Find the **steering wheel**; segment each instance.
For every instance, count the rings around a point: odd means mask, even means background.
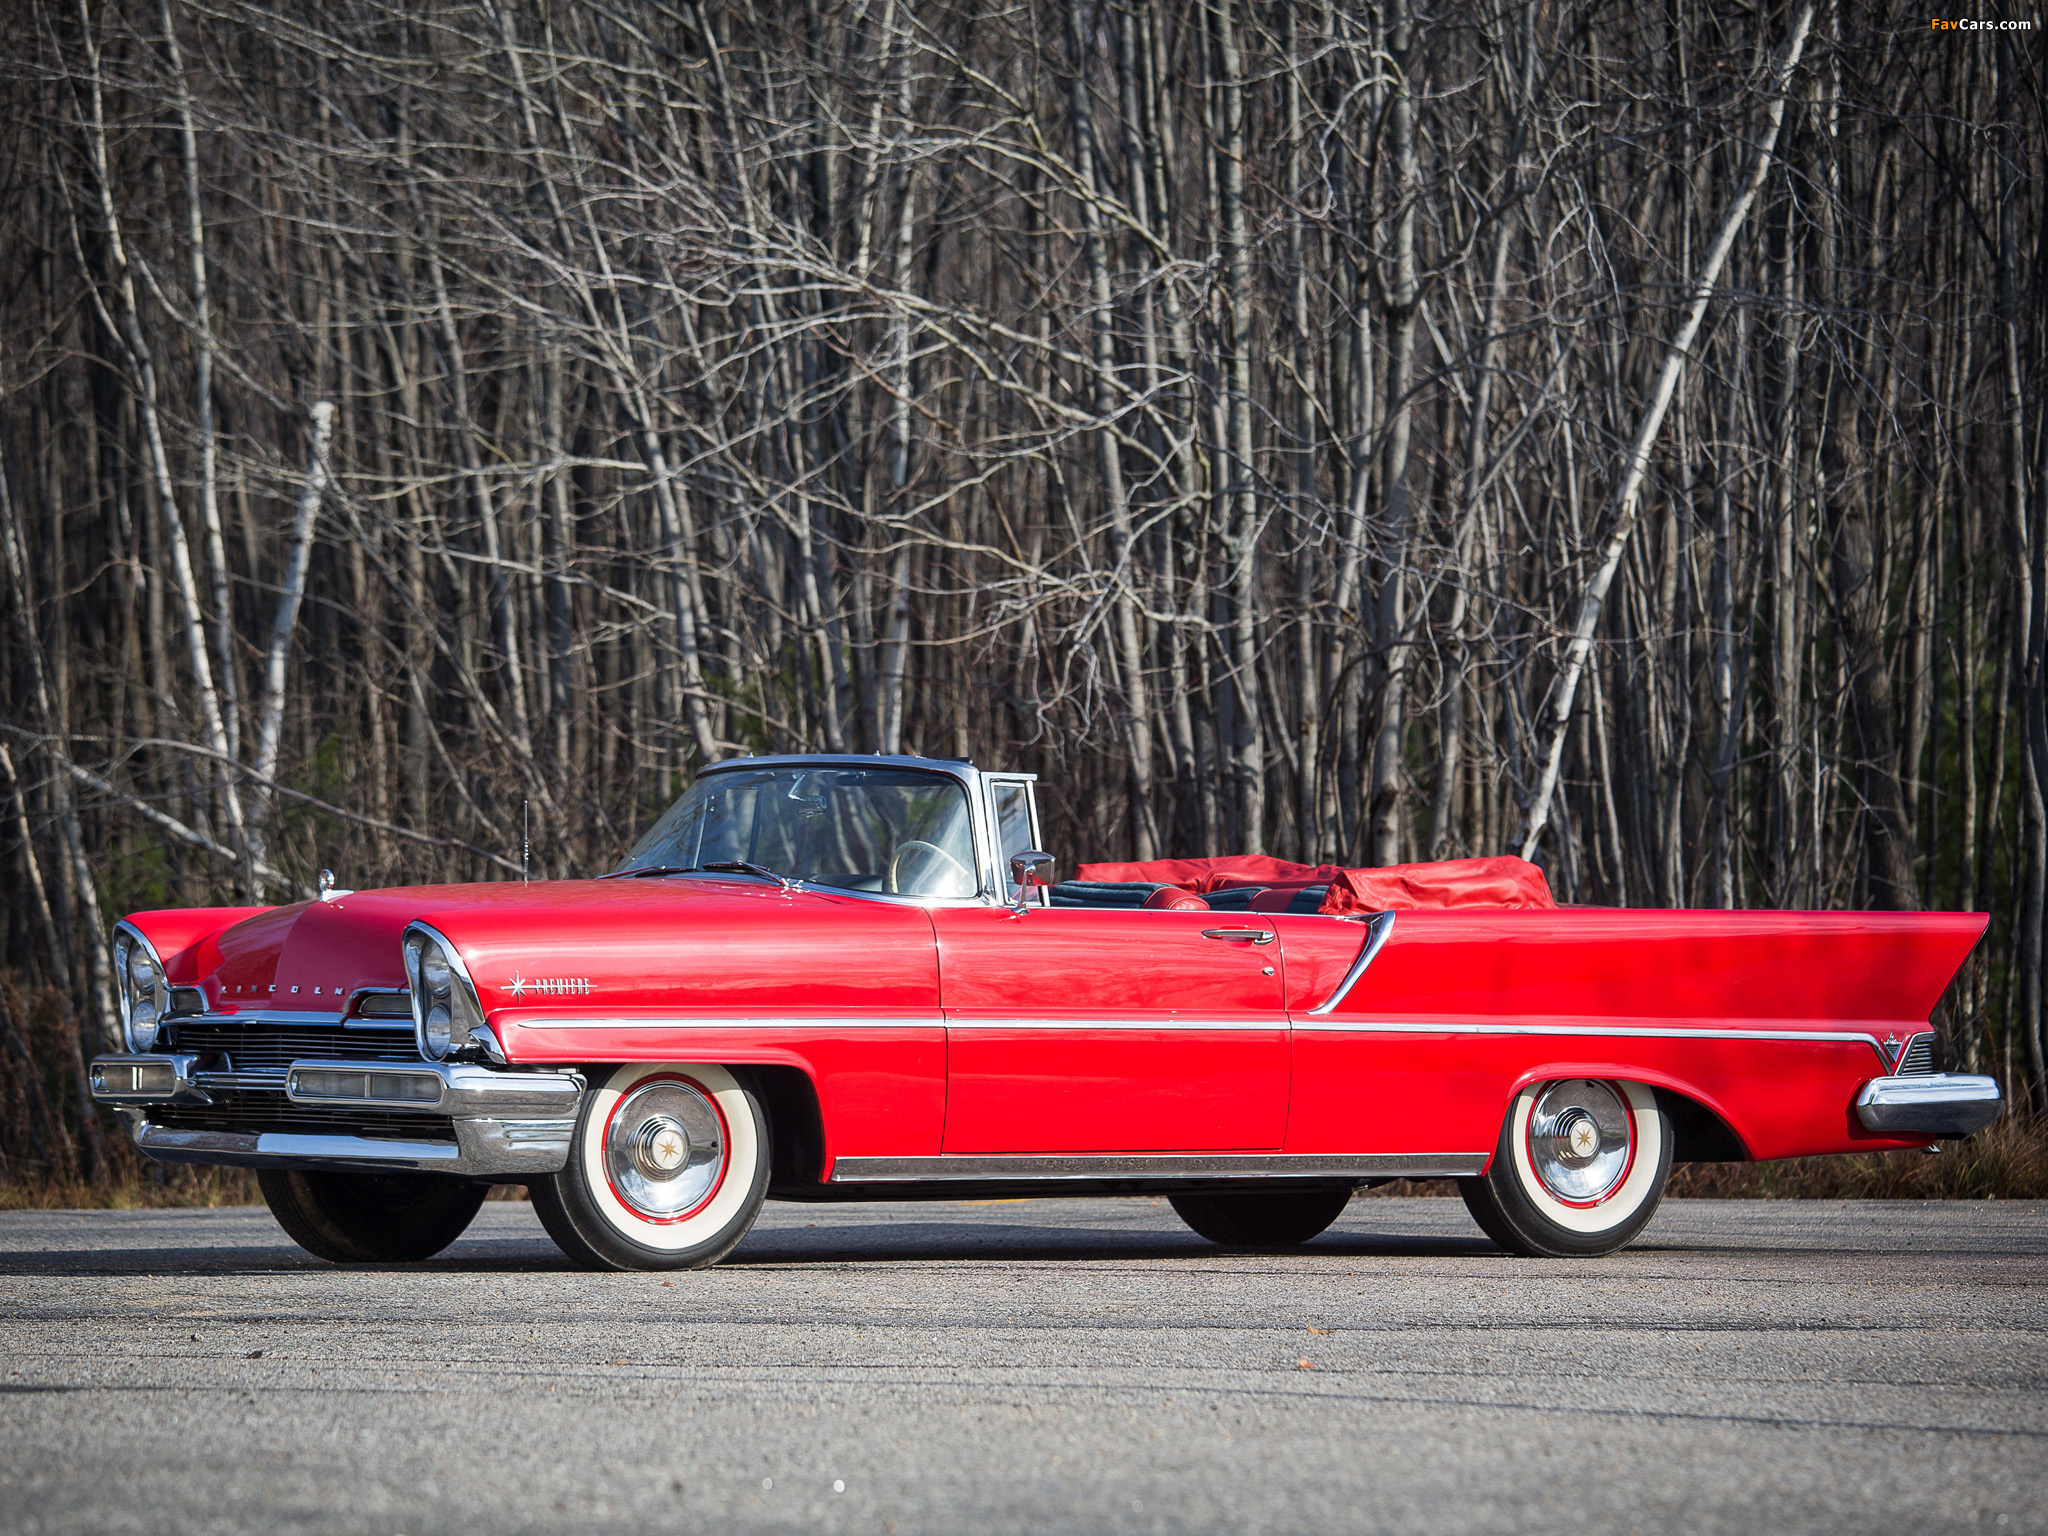
[[[926,841],[910,839],[899,844],[891,858],[887,874],[887,889],[890,893],[905,894],[901,882],[902,867],[905,855],[915,850],[925,855],[934,855],[964,878],[970,890],[975,883],[972,872],[944,849]],[[926,894],[923,892],[910,892],[907,894]]]

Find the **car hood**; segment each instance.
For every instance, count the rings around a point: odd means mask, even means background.
[[[856,976],[888,974],[891,992],[923,993],[925,976],[936,1003],[936,965],[929,922],[921,909],[809,889],[794,891],[748,880],[642,879],[420,886],[365,891],[258,912],[226,927],[198,951],[206,961],[178,981],[203,988],[209,1010],[342,1014],[357,991],[406,987],[400,939],[409,923],[424,922],[448,939],[471,975],[484,1010],[630,1002],[639,1007],[711,1004],[737,986],[750,995],[732,1003],[774,999],[781,1007],[807,996],[819,1007],[864,1005]],[[898,963],[876,966],[873,945],[903,945]],[[136,914],[132,920],[147,933],[165,914]],[[832,965],[836,951],[864,964]]]

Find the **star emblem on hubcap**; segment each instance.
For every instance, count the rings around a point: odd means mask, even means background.
[[[528,984],[519,973],[515,973],[508,983],[508,990],[510,997],[516,1001],[522,999]]]
[[[1582,1120],[1571,1128],[1570,1137],[1573,1154],[1582,1157],[1589,1157],[1598,1149],[1598,1131],[1590,1120]]]

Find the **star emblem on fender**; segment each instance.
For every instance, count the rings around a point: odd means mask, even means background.
[[[516,1001],[523,998],[528,984],[519,973],[515,973],[510,979],[508,985],[509,996]]]

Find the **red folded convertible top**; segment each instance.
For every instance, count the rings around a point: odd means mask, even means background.
[[[1329,865],[1313,867],[1261,855],[1241,855],[1228,857],[1160,860],[1132,863],[1096,863],[1077,866],[1073,879],[1085,882],[1147,882],[1175,886],[1201,896],[1220,890],[1258,887],[1276,891],[1296,891],[1311,885],[1328,885],[1319,911],[1337,915],[1373,911],[1457,908],[1530,909],[1556,906],[1541,868],[1511,855],[1355,869]]]

